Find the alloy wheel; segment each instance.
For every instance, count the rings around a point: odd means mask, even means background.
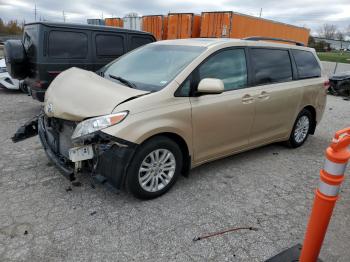
[[[161,190],[167,186],[170,182],[175,174],[176,166],[176,162],[174,154],[170,151],[166,149],[156,149],[147,155],[142,162],[139,169],[138,176],[139,183],[142,188],[143,189],[148,192],[156,192]]]
[[[302,143],[306,138],[309,132],[310,125],[310,121],[308,117],[305,114],[298,119],[294,133],[294,138],[297,143]]]

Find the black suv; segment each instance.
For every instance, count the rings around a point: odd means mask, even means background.
[[[113,27],[77,24],[42,22],[25,24],[24,31],[23,40],[10,40],[5,43],[5,58],[8,71],[13,78],[18,79],[24,79],[28,86],[28,90],[32,97],[40,101],[44,100],[45,92],[52,80],[61,72],[71,67],[77,67],[92,71],[96,71],[108,63],[122,55],[140,46],[156,41],[153,35],[146,32],[122,29]]]

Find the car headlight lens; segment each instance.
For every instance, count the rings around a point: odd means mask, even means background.
[[[73,139],[75,139],[83,137],[103,129],[114,125],[119,123],[125,119],[128,114],[128,111],[124,111],[114,114],[113,114],[97,117],[88,119],[79,123],[76,127],[73,133],[72,138]]]

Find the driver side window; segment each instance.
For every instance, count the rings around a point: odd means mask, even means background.
[[[243,88],[247,86],[247,69],[245,53],[244,49],[232,49],[230,50],[225,50],[213,55],[198,68],[199,81],[205,78],[214,78],[221,79],[224,83],[224,91],[239,89]]]

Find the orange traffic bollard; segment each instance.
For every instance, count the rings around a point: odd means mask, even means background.
[[[307,228],[303,245],[298,244],[265,261],[268,262],[293,262],[297,261],[304,262],[311,262],[320,261],[318,258],[327,229],[329,223],[332,215],[333,209],[338,198],[340,186],[344,179],[344,174],[348,162],[350,158],[350,152],[348,148],[350,144],[350,127],[336,132],[331,144],[326,150],[326,158],[324,167],[320,172],[320,179],[319,186],[316,191],[314,202]]]
[[[326,159],[324,168],[320,172],[320,181],[318,189],[316,191],[313,207],[305,236],[304,242],[299,261],[302,262],[308,262],[317,261],[320,251],[335,204],[338,198],[341,183],[343,182],[347,163],[350,158],[350,151],[347,149],[350,144],[350,127],[336,132],[336,133],[331,144],[326,151]]]

